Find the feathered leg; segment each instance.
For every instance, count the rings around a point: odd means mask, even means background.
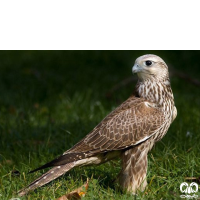
[[[147,169],[147,158],[148,148],[146,148],[148,144],[147,143],[143,143],[126,151],[122,154],[122,169],[119,175],[119,183],[123,190],[131,192],[136,195],[137,190],[144,191],[144,190],[147,185],[146,177]]]
[[[70,163],[67,163],[69,164],[54,167],[44,174],[38,178],[25,188],[18,192],[19,196],[23,196],[27,194],[28,192],[44,185],[55,179],[68,171],[74,167],[74,162]]]

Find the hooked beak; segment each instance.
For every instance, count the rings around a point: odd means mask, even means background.
[[[132,69],[133,74],[134,73],[137,73],[143,70],[142,69],[138,64],[135,64]]]

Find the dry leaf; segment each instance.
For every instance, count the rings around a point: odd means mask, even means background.
[[[81,199],[81,197],[85,196],[86,192],[88,188],[89,182],[88,178],[87,180],[87,183],[86,183],[80,187],[67,194],[62,196],[57,199],[58,200],[74,200]]]

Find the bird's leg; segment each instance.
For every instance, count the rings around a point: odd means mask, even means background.
[[[136,194],[138,189],[140,191],[144,191],[144,190],[147,185],[146,177],[147,169],[147,153],[148,153],[147,149],[145,149],[146,144],[144,143],[137,146],[127,150],[123,152],[122,157],[122,169],[119,175],[118,180],[119,178],[119,183],[123,190]]]

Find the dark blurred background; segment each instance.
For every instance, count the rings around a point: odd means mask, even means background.
[[[23,102],[25,105],[29,102],[39,102],[48,101],[48,99],[57,99],[57,95],[65,91],[68,95],[72,95],[76,92],[90,89],[96,91],[93,95],[100,97],[104,96],[107,91],[120,82],[132,75],[131,69],[136,58],[144,54],[151,53],[155,54],[163,58],[168,65],[168,66],[180,71],[195,79],[200,80],[200,51],[0,51],[0,89],[1,93],[0,100],[0,104],[1,108],[13,105],[20,106]],[[134,84],[130,85],[128,83],[128,88],[134,88]],[[18,101],[20,97],[23,97],[24,102]],[[184,84],[184,88],[190,86],[190,82],[189,84]],[[182,88],[183,81],[178,85]],[[127,89],[125,86],[123,90]]]

